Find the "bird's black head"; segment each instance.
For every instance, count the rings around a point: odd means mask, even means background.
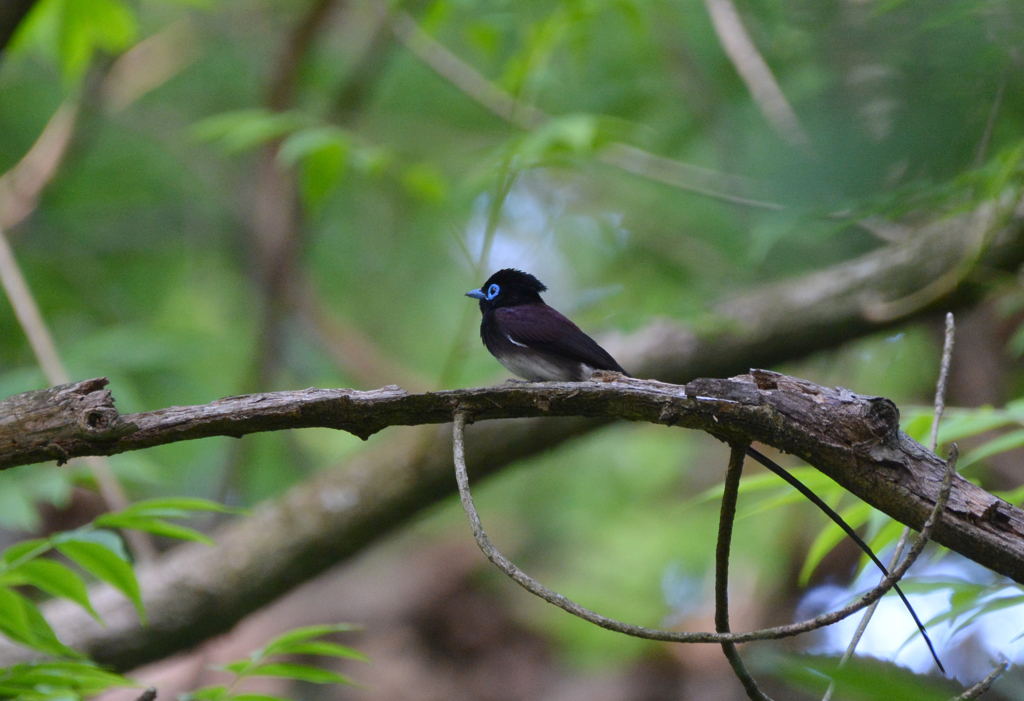
[[[498,271],[491,276],[480,289],[471,290],[465,295],[480,300],[481,311],[485,312],[490,309],[536,303],[543,303],[539,293],[547,289],[545,285],[532,275],[515,269],[507,268]]]

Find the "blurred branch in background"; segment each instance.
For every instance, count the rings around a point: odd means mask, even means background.
[[[289,335],[284,325],[289,313],[297,312],[332,357],[357,386],[371,387],[386,381],[406,381],[411,387],[422,386],[423,381],[408,369],[393,361],[365,334],[330,310],[315,287],[297,263],[306,242],[304,232],[308,224],[297,194],[294,171],[281,166],[278,154],[279,141],[262,148],[256,170],[250,231],[257,264],[254,270],[255,284],[260,293],[262,311],[257,354],[248,391],[264,389],[271,383],[279,368],[281,347]],[[315,0],[293,29],[281,49],[267,100],[268,107],[276,113],[292,108],[303,62],[317,38],[339,6],[335,0]],[[357,65],[350,69],[350,81],[368,79],[364,71],[381,71],[379,58],[368,50]],[[364,91],[345,92],[348,96],[342,110],[343,115],[361,111],[359,101],[369,97]]]
[[[102,81],[100,87],[103,105],[109,111],[114,113],[124,110],[144,95],[158,88],[199,59],[203,51],[196,39],[197,27],[189,17],[173,23],[141,41],[117,58]]]
[[[473,67],[461,59],[421,29],[412,16],[407,11],[400,11],[391,18],[390,26],[395,35],[409,51],[464,93],[496,116],[525,130],[533,130],[545,124],[550,119],[545,113],[533,105],[520,103],[517,99],[488,80]],[[381,2],[379,6],[381,14],[386,16],[387,8]]]
[[[0,227],[7,230],[18,224],[35,210],[43,189],[55,175],[71,140],[78,114],[78,102],[70,98],[64,101],[47,123],[39,137],[21,160],[12,168],[0,177]]]
[[[280,373],[292,315],[296,314],[309,326],[330,355],[358,386],[373,386],[386,371],[394,380],[404,378],[416,384],[413,374],[392,362],[359,330],[328,312],[315,287],[305,277],[299,261],[306,242],[308,222],[298,194],[294,170],[286,168],[279,161],[280,139],[275,139],[260,149],[254,170],[250,219],[247,227],[255,264],[249,270],[259,303],[259,327],[254,358],[242,391],[253,392],[269,388]],[[293,107],[303,62],[338,5],[334,0],[316,0],[286,36],[268,89],[267,106],[272,112],[284,112]],[[232,447],[222,478],[221,497],[233,502],[241,472],[251,461],[251,445],[240,443]],[[356,92],[351,99],[365,99],[366,92]],[[344,109],[358,112],[358,105],[349,104]],[[379,63],[371,68],[379,71]],[[302,449],[292,446],[297,453]]]
[[[99,86],[102,103],[106,109],[115,112],[126,108],[149,91],[155,89],[183,70],[198,57],[199,50],[194,40],[195,27],[186,19],[173,24],[140,42],[116,60],[102,78],[94,82]],[[36,209],[43,189],[54,178],[71,142],[79,114],[79,101],[76,96],[64,100],[26,154],[9,170],[0,177],[0,226],[7,231],[21,222]],[[17,3],[12,3],[3,7],[12,9]]]
[[[705,0],[705,5],[721,44],[749,91],[752,98],[777,133],[791,146],[811,150],[811,141],[768,66],[745,29],[732,0]]]
[[[308,280],[302,280],[291,293],[295,296],[296,309],[308,331],[319,343],[339,369],[354,380],[359,387],[372,387],[387,384],[397,384],[412,391],[426,390],[430,385],[427,379],[417,374],[411,369],[388,358],[381,348],[365,332],[339,316],[323,299]]]
[[[533,105],[523,103],[490,81],[479,72],[421,29],[409,13],[403,11],[395,14],[391,21],[391,29],[410,52],[468,96],[496,116],[526,131],[538,129],[552,119],[547,114]],[[744,193],[757,189],[754,181],[666,158],[625,143],[614,142],[607,145],[597,156],[600,161],[633,174],[683,190],[744,206],[775,211],[785,209],[783,205],[747,197]]]

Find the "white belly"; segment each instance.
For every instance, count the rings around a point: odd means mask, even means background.
[[[570,366],[566,362],[561,363],[555,362],[539,353],[522,353],[498,358],[499,362],[511,372],[517,376],[532,381],[576,381],[589,378],[594,372],[593,367],[580,363],[575,363]]]

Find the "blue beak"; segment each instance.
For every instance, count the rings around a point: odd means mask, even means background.
[[[474,289],[466,293],[466,296],[481,300],[485,300],[486,296],[480,289]]]

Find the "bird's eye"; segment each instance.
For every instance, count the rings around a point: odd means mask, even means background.
[[[492,300],[499,294],[500,290],[499,286],[497,284],[493,284],[488,287],[486,298],[488,300]]]

